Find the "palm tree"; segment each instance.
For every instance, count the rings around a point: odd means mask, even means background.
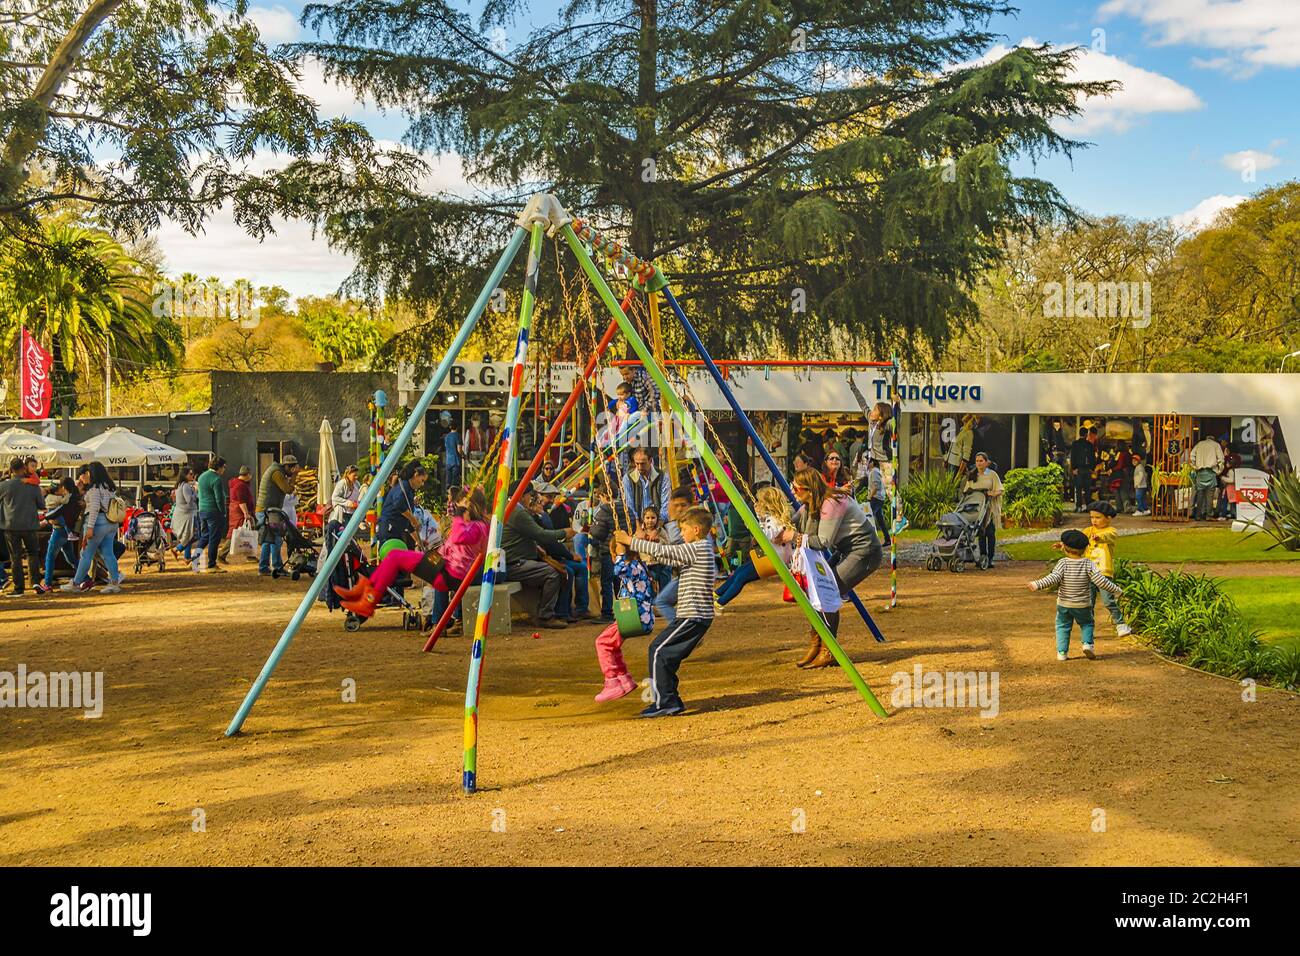
[[[179,330],[170,319],[153,315],[148,303],[149,286],[137,263],[120,245],[106,234],[57,220],[44,223],[38,239],[10,237],[0,244],[0,339],[11,348],[22,325],[51,351],[54,361],[52,373],[56,405],[68,404],[74,412],[78,404],[77,387],[79,374],[103,373],[108,356],[128,366],[129,372],[160,364],[175,366],[179,360]]]

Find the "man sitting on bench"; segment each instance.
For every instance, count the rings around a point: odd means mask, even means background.
[[[535,506],[536,493],[530,485],[502,529],[502,543],[506,564],[506,580],[519,583],[524,588],[536,588],[538,593],[536,613],[533,619],[534,626],[553,629],[566,628],[566,623],[555,616],[557,600],[568,581],[568,575],[539,559],[539,548],[543,553],[549,545],[571,540],[576,532],[572,527],[557,532],[543,528],[531,513]]]

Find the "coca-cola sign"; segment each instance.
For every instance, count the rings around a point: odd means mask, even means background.
[[[49,415],[52,391],[50,372],[52,365],[52,356],[42,348],[37,340],[23,327],[21,331],[21,379],[20,402],[22,419],[44,419]]]

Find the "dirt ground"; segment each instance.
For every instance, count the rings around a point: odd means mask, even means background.
[[[132,578],[122,595],[10,600],[0,604],[0,669],[104,671],[105,712],[96,720],[68,710],[0,710],[0,864],[1300,864],[1300,699],[1267,689],[1247,704],[1237,684],[1168,664],[1101,628],[1098,660],[1054,660],[1052,598],[1022,589],[1040,562],[960,575],[904,569],[899,609],[876,614],[890,642],[875,645],[859,622],[845,618],[844,643],[892,716],[877,720],[837,669],[806,673],[790,665],[804,646],[805,627],[769,581],[755,584],[717,621],[682,673],[687,716],[638,721],[639,696],[600,706],[590,699],[600,686],[589,627],[489,640],[482,703],[478,795],[459,792],[467,639],[446,637],[429,656],[392,611],[349,635],[337,614],[314,611],[237,739],[221,734],[295,606],[304,584],[260,578],[247,566],[223,576],[172,571]],[[891,674],[924,670],[998,672],[999,711],[891,706]],[[627,642],[634,677],[645,677],[645,638]],[[882,573],[863,592],[878,609],[887,583]],[[346,681],[355,681],[356,702],[342,700]]]

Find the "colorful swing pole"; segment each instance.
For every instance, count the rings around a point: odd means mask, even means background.
[[[320,565],[299,605],[225,732],[228,737],[238,733],[251,710],[319,595],[330,580],[337,564],[394,469],[417,426],[422,420],[508,268],[520,250],[527,232],[521,228],[515,231],[443,359],[429,381],[375,477],[368,486],[343,531]]]
[[[677,317],[688,339],[735,415],[737,420],[759,453],[773,477],[774,481],[796,509],[801,506],[783,472],[778,466],[729,386],[717,364],[712,358],[675,296],[665,282],[662,293]],[[885,642],[885,637],[857,595],[851,590],[848,597],[877,642]]]
[[[495,584],[498,578],[504,580],[507,570],[502,544],[506,506],[515,456],[522,387],[528,350],[529,336],[536,297],[542,245],[547,218],[537,196],[533,198],[518,220],[519,226],[529,225],[530,233],[524,288],[520,308],[516,348],[510,382],[510,393],[501,433],[502,438],[495,483],[493,516],[490,525],[467,681],[464,718],[464,759],[462,785],[465,793],[472,794],[476,789],[478,710],[481,672]]]
[[[822,641],[831,652],[863,699],[877,716],[885,719],[888,714],[836,640],[762,530],[755,515],[686,411],[681,399],[672,389],[666,377],[634,326],[618,308],[617,302],[575,231],[575,224],[583,233],[583,237],[593,236],[593,244],[600,250],[602,241],[585,223],[575,220],[573,225],[566,221],[561,231],[609,311],[614,315],[628,340],[684,427],[686,436],[728,495],[746,527],[769,560]],[[656,267],[646,278],[642,269],[643,261],[632,258],[637,267],[633,270],[648,292],[664,291],[670,305],[676,302],[666,290],[666,280]],[[680,307],[673,305],[680,317]],[[622,251],[616,243],[613,249]]]
[[[586,390],[587,384],[600,360],[618,332],[618,324],[612,319],[589,359],[583,372],[574,386],[558,420],[563,420],[564,416],[573,408]],[[455,610],[474,581],[483,565],[484,558],[480,555],[471,566],[427,640],[423,652],[430,652],[445,631]],[[532,461],[524,473],[517,489],[506,505],[505,518],[509,518],[517,506],[529,484],[540,470],[546,456],[558,433],[558,428],[554,423],[537,450]],[[629,310],[636,293],[635,288],[629,288],[622,305],[623,310]]]
[[[892,609],[897,606],[898,580],[898,534],[901,530],[902,505],[899,484],[900,461],[897,436],[901,407],[897,354],[893,353],[891,357],[890,383],[891,387],[891,413],[889,431],[891,443],[891,519],[892,523],[890,551],[890,602],[887,608]]]

